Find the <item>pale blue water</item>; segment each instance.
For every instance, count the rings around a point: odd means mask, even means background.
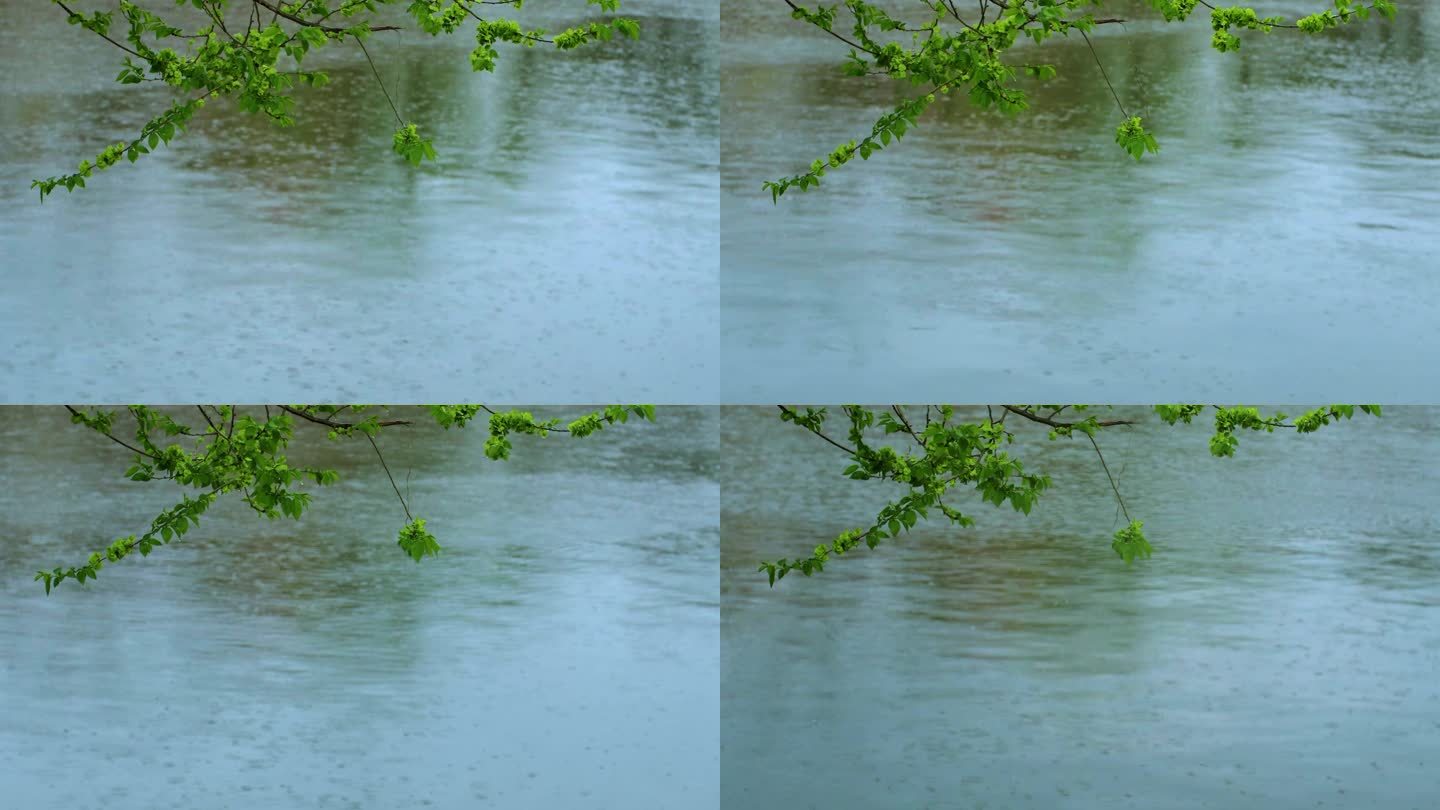
[[[419,429],[383,433],[380,442],[399,484],[445,548],[441,556],[415,565],[394,544],[403,514],[367,443],[327,446],[322,431],[304,428],[291,458],[334,466],[344,476],[300,522],[266,522],[238,503],[222,503],[182,543],[107,568],[97,583],[66,584],[49,597],[31,579],[34,569],[83,560],[88,550],[144,525],[179,493],[172,485],[125,482],[126,451],[69,423],[59,409],[2,408],[0,414],[4,464],[0,485],[0,793],[5,807],[123,810],[254,808],[533,808],[537,810],[714,808],[718,806],[718,654],[716,410],[667,409],[655,425],[632,425],[581,441],[522,442],[511,461],[498,465],[482,456],[483,432]]]
[[[632,0],[623,8],[642,24],[643,38],[566,52],[505,47],[495,73],[472,73],[467,57],[474,36],[377,33],[368,46],[402,113],[433,135],[440,159],[415,171],[391,151],[394,117],[354,45],[322,49],[306,61],[331,72],[329,87],[299,93],[296,127],[281,130],[224,102],[208,105],[171,147],[93,178],[86,190],[39,203],[30,180],[63,173],[112,142],[129,137],[171,101],[163,87],[114,84],[122,53],[66,21],[60,8],[27,0],[0,0],[8,32],[0,57],[0,245],[0,325],[0,401],[247,401],[258,394],[276,401],[630,401],[713,402],[718,384],[718,11],[708,0]],[[585,4],[546,2],[507,15],[554,29],[592,17]]]
[[[771,590],[755,562],[801,554],[872,515],[890,490],[880,484],[847,481],[839,452],[763,409],[725,408],[722,484],[722,806],[749,809],[991,808],[1299,810],[1303,808],[1431,808],[1440,785],[1440,522],[1439,409],[1390,409],[1381,423],[1354,422],[1310,436],[1245,437],[1236,459],[1210,458],[1204,429],[1147,428],[1103,437],[1106,458],[1156,548],[1153,559],[1127,567],[1108,548],[1116,506],[1088,443],[1048,444],[1040,431],[1022,430],[1021,457],[1057,482],[1027,519],[959,496],[948,501],[978,519],[969,531],[927,526],[900,542],[835,561],[813,578],[787,578]]]
[[[1326,400],[1342,389],[1381,401],[1428,402],[1440,398],[1440,377],[1417,368],[1415,359],[1440,352],[1440,282],[1440,92],[1421,79],[1440,68],[1440,14],[1433,3],[1405,2],[1395,23],[1371,21],[1313,39],[1282,32],[1250,37],[1237,55],[1211,51],[1208,12],[1167,27],[1137,3],[1106,3],[1136,22],[1102,28],[1092,38],[1122,99],[1158,133],[1163,151],[1137,166],[1113,141],[1120,114],[1079,37],[1017,52],[1058,66],[1059,77],[1033,90],[1031,111],[1012,117],[977,111],[961,95],[935,105],[900,145],[826,176],[821,189],[772,201],[760,183],[798,172],[839,144],[860,136],[911,87],[881,78],[859,81],[839,73],[846,46],[793,19],[779,0],[725,0],[722,11],[722,318],[725,402],[922,400],[1127,401],[1234,398]],[[1327,3],[1270,0],[1261,13],[1311,13]]]

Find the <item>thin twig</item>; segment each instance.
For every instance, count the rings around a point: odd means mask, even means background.
[[[142,450],[131,445],[108,432],[97,431],[95,431],[100,433],[115,442],[140,455],[153,459],[158,460],[158,456]],[[63,406],[74,415],[80,416],[79,411],[70,405]]]
[[[1076,28],[1079,32],[1086,43],[1095,61],[1101,72],[1103,78],[1113,97],[1122,113],[1126,118],[1130,117],[1113,86],[1104,67],[1095,50],[1086,32],[1082,29]]]
[[[272,11],[278,16],[307,27],[317,28],[328,33],[341,33],[347,29],[319,25],[315,23],[285,12],[278,6],[272,4],[266,0],[253,0],[262,6]],[[402,30],[399,26],[388,25],[384,26],[376,26],[368,29],[371,31]]]
[[[197,410],[201,413],[206,422],[210,425],[212,431],[217,435],[220,433],[219,429],[209,416],[202,405],[196,405]]]
[[[138,52],[104,34],[92,29],[88,29],[117,47],[139,58],[145,58]],[[75,12],[59,0],[55,0],[56,4],[71,16],[84,18],[83,16]]]
[[[1026,419],[1055,428],[1072,428],[1081,423],[1066,423],[1042,416],[1026,409],[1011,405],[1001,405],[1008,412],[1013,413]],[[1134,424],[1128,420],[1111,420],[1107,421],[1095,421],[1096,427],[1110,427]]]
[[[406,123],[401,116],[382,79],[362,40],[358,36],[355,39],[371,68],[383,93],[393,112],[398,123],[403,127]]]
[[[1128,522],[1133,522],[1125,505],[1123,498],[1113,477],[1102,453],[1093,435],[1086,433],[1099,459],[1106,474],[1121,510]]]
[[[552,426],[547,426],[539,423],[535,423],[531,426],[547,432],[564,433],[568,433],[572,432],[569,428],[565,428]],[[478,407],[491,415],[498,415],[497,411],[483,404],[478,404]]]
[[[856,49],[872,55],[873,56],[878,56],[877,52],[856,43],[840,34],[828,29],[820,28],[825,32]],[[802,10],[791,0],[784,0],[793,10],[798,11]]]
[[[336,422],[332,419],[324,418],[313,415],[303,410],[284,405],[276,405],[281,410],[311,422],[333,428],[344,429],[356,427],[357,423]],[[397,420],[384,420],[375,422],[378,427],[386,427],[413,424],[408,420],[395,419]],[[268,405],[267,407],[267,420],[268,416]]]
[[[1271,26],[1276,28],[1299,29],[1298,25],[1279,23],[1272,23]],[[1215,6],[1204,0],[1198,0],[1199,4],[1213,11],[1217,10]]]
[[[413,523],[414,519],[409,510],[404,497],[400,491],[373,437],[368,434],[364,434],[371,444],[397,496],[400,501],[409,521]]]
[[[857,455],[858,451],[844,445],[829,437],[821,431],[806,425],[800,425],[837,448],[851,455]],[[789,413],[794,418],[798,418],[798,413],[793,410],[780,404],[778,407],[783,413]]]
[[[905,430],[917,443],[922,448],[926,448],[926,439],[918,434],[905,415],[902,407],[898,405],[892,404],[891,409],[900,420]]]

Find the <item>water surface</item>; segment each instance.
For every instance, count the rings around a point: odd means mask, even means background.
[[[377,33],[368,46],[401,112],[433,136],[440,160],[416,170],[390,151],[394,117],[354,44],[324,48],[305,61],[330,71],[330,86],[298,93],[295,128],[279,129],[224,102],[208,105],[169,149],[94,177],[86,190],[39,203],[30,180],[64,173],[111,142],[131,139],[171,98],[163,86],[114,84],[123,53],[74,26],[51,3],[0,0],[9,33],[0,55],[0,132],[7,146],[0,160],[0,236],[4,293],[0,298],[0,401],[245,401],[260,392],[277,401],[472,401],[479,398],[560,402],[635,400],[711,402],[718,372],[718,120],[717,9],[707,0],[634,0],[624,11],[641,22],[643,38],[569,51],[503,47],[496,73],[472,73],[467,58],[474,36]],[[533,3],[518,18],[554,30],[590,17],[584,2]]]
[[[48,409],[0,408],[4,453],[0,513],[0,792],[13,807],[122,810],[260,808],[715,808],[718,789],[717,413],[708,409],[665,409],[656,425],[632,425],[587,439],[518,443],[511,462],[486,461],[480,430],[393,429],[378,440],[398,483],[445,547],[441,556],[416,565],[394,545],[403,514],[367,443],[327,445],[321,432],[303,427],[291,460],[333,466],[342,483],[319,493],[303,521],[263,521],[235,502],[221,501],[184,542],[106,568],[97,583],[65,584],[49,597],[30,578],[37,568],[82,561],[89,550],[143,527],[179,494],[175,486],[125,482],[126,452]]]
[[[781,0],[725,0],[722,11],[722,330],[725,402],[889,399],[900,389],[908,399],[1051,399],[1061,389],[1067,401],[1146,401],[1164,397],[1225,398],[1247,390],[1262,398],[1327,399],[1338,385],[1375,399],[1423,402],[1440,398],[1440,377],[1415,374],[1414,355],[1440,350],[1440,288],[1432,271],[1440,255],[1440,91],[1417,78],[1440,70],[1440,14],[1431,3],[1403,3],[1394,23],[1374,20],[1303,40],[1292,32],[1247,36],[1239,54],[1211,51],[1208,14],[1167,27],[1139,3],[1106,3],[1136,21],[1102,28],[1091,38],[1122,100],[1157,132],[1163,150],[1137,166],[1113,142],[1120,115],[1081,39],[1020,47],[1015,54],[1057,65],[1055,81],[1031,87],[1032,109],[1013,117],[976,110],[961,95],[938,102],[900,146],[826,176],[821,189],[771,202],[760,182],[796,173],[840,143],[862,136],[911,87],[880,77],[857,81],[838,72],[847,48],[789,15]],[[1314,12],[1316,3],[1270,0],[1261,11],[1288,15]]]
[[[773,591],[755,568],[757,560],[799,556],[866,519],[891,491],[879,484],[846,481],[839,452],[765,410],[725,408],[722,417],[722,807],[752,810],[868,810],[872,808],[1101,808],[1275,810],[1323,807],[1430,808],[1440,786],[1440,469],[1440,409],[1391,409],[1381,422],[1353,422],[1309,436],[1243,437],[1238,458],[1210,458],[1204,428],[1149,427],[1107,435],[1102,445],[1133,512],[1157,547],[1154,558],[1126,567],[1109,548],[1115,504],[1088,443],[1048,444],[1039,431],[1022,430],[1029,469],[1050,472],[1056,483],[1027,518],[959,497],[950,502],[978,519],[969,531],[926,525],[899,543],[834,562],[820,575],[783,580]]]

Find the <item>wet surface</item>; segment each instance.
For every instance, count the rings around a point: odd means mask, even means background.
[[[1433,495],[1440,486],[1440,410],[1395,408],[1379,422],[1355,421],[1314,434],[1243,437],[1236,459],[1210,458],[1205,429],[1152,427],[1102,434],[1106,459],[1156,549],[1153,558],[1127,567],[1109,548],[1116,506],[1088,443],[1048,443],[1040,431],[1020,430],[1028,472],[1049,472],[1056,482],[1028,518],[960,497],[946,501],[977,519],[971,530],[923,526],[902,541],[832,562],[816,576],[787,578],[772,590],[754,566],[760,559],[794,558],[871,517],[892,489],[842,478],[842,454],[765,410],[726,408],[722,418],[722,807],[855,810],[874,808],[1200,808],[1429,807],[1440,788],[1435,741],[1440,728],[1440,514]]]
[[[300,521],[264,521],[236,502],[221,500],[184,541],[106,569],[97,583],[65,584],[48,598],[31,577],[37,568],[82,561],[90,550],[138,529],[178,498],[178,487],[125,482],[126,452],[49,409],[0,408],[4,461],[0,510],[0,790],[13,807],[125,810],[285,807],[350,808],[714,808],[719,794],[716,410],[666,408],[655,425],[630,425],[588,439],[520,442],[508,463],[485,460],[481,430],[390,429],[378,439],[398,483],[445,549],[440,556],[415,565],[394,544],[403,514],[367,443],[327,444],[323,432],[302,427],[290,459],[339,469],[341,483],[315,493],[314,508]]]
[[[975,110],[963,96],[941,99],[898,146],[828,174],[819,190],[790,193],[775,207],[760,183],[805,170],[813,159],[864,133],[912,87],[879,77],[860,81],[839,73],[847,48],[794,19],[780,0],[726,0],[722,10],[722,328],[725,402],[887,400],[898,390],[915,400],[1051,399],[1062,389],[1068,401],[1134,401],[1256,393],[1265,398],[1328,399],[1338,385],[1381,401],[1428,402],[1440,397],[1440,377],[1417,374],[1412,358],[1440,350],[1440,290],[1431,271],[1440,260],[1440,93],[1416,78],[1440,68],[1440,12],[1426,3],[1405,3],[1393,24],[1373,19],[1314,39],[1283,31],[1247,37],[1239,54],[1211,51],[1208,14],[1168,27],[1137,3],[1127,27],[1101,26],[1092,39],[1122,100],[1158,134],[1162,152],[1135,165],[1113,141],[1120,115],[1081,39],[1054,41],[1016,51],[1059,68],[1053,82],[1027,85],[1032,109],[1013,117]],[[1269,2],[1263,13],[1311,13],[1314,3]]]
[[[223,101],[208,105],[170,148],[95,176],[87,189],[39,203],[30,180],[64,173],[111,142],[130,138],[171,101],[165,87],[113,83],[123,53],[67,22],[51,4],[0,0],[11,33],[1,54],[0,129],[8,148],[0,159],[0,221],[5,291],[0,300],[0,402],[246,400],[258,390],[279,401],[619,401],[712,402],[718,373],[718,10],[704,0],[626,3],[624,13],[640,21],[643,38],[562,52],[504,47],[495,74],[473,73],[466,58],[474,37],[376,32],[368,47],[401,111],[433,136],[440,160],[415,170],[390,150],[396,120],[354,45],[323,48],[304,63],[330,72],[330,86],[297,92],[296,127],[280,129]],[[587,18],[584,4],[537,4],[517,14],[524,23],[557,29]]]

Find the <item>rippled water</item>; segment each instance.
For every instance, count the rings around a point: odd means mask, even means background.
[[[0,0],[7,27],[0,78],[0,236],[5,293],[0,298],[0,401],[242,401],[260,391],[279,401],[532,399],[551,402],[634,400],[713,402],[718,352],[718,10],[710,0],[633,0],[624,11],[642,23],[642,39],[565,52],[505,48],[495,74],[472,74],[466,57],[474,38],[378,33],[368,47],[403,113],[433,135],[440,160],[415,171],[391,152],[394,117],[354,46],[322,49],[310,59],[331,73],[330,87],[298,93],[297,127],[280,130],[223,102],[207,107],[172,147],[94,178],[88,189],[39,204],[30,180],[63,173],[110,142],[129,137],[169,102],[164,88],[114,84],[122,53],[74,26],[49,2]],[[579,1],[535,4],[518,15],[527,24],[559,28],[588,15]]]
[[[722,415],[722,803],[723,807],[846,810],[877,808],[1192,808],[1433,807],[1440,781],[1440,517],[1434,497],[1440,489],[1440,409],[1390,409],[1380,423],[1359,421],[1307,436],[1243,437],[1238,458],[1211,459],[1204,429],[1152,427],[1106,435],[1105,456],[1157,549],[1153,559],[1127,567],[1107,547],[1116,508],[1088,443],[1048,444],[1039,431],[1024,431],[1030,467],[1051,473],[1057,483],[1028,518],[974,504],[972,530],[924,528],[902,542],[832,564],[824,573],[767,587],[755,561],[800,555],[867,517],[888,492],[881,486],[845,481],[840,453],[765,410],[726,408]]]
[[[0,408],[0,537],[0,792],[7,807],[124,810],[242,808],[714,808],[718,790],[717,411],[668,408],[655,425],[633,425],[582,441],[519,442],[513,460],[500,464],[483,458],[483,432],[396,428],[379,439],[398,482],[445,547],[443,555],[416,566],[394,546],[402,513],[367,444],[328,445],[317,430],[304,435],[291,458],[337,467],[343,482],[319,493],[305,520],[268,523],[225,501],[182,543],[107,569],[98,582],[46,595],[30,578],[35,569],[81,560],[88,551],[147,522],[177,494],[172,487],[124,482],[127,454],[49,409]]]
[[[1127,27],[1104,26],[1092,38],[1122,99],[1158,133],[1163,151],[1137,166],[1112,142],[1120,116],[1082,40],[1057,41],[1032,50],[1059,68],[1058,79],[1032,89],[1032,110],[1013,118],[976,110],[961,96],[936,104],[902,145],[827,176],[821,189],[772,203],[760,182],[795,173],[842,142],[858,137],[909,88],[882,78],[860,81],[839,74],[847,48],[789,15],[780,0],[725,0],[722,10],[722,329],[725,401],[890,399],[897,388],[913,399],[1051,398],[1060,389],[1073,401],[1147,401],[1159,390],[1203,396],[1249,390],[1270,398],[1326,399],[1337,384],[1382,400],[1427,401],[1440,397],[1440,377],[1414,374],[1414,353],[1440,349],[1440,288],[1432,275],[1440,256],[1440,93],[1423,78],[1440,70],[1440,8],[1407,1],[1395,23],[1369,22],[1305,40],[1286,32],[1249,37],[1238,55],[1210,51],[1208,14],[1168,27],[1137,6]],[[1263,13],[1310,13],[1315,2],[1271,0]]]

